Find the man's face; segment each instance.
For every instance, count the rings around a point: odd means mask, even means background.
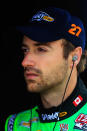
[[[64,82],[67,75],[68,66],[68,62],[63,57],[63,47],[61,46],[62,44],[62,40],[55,41],[47,43],[41,43],[34,41],[29,38],[25,36],[24,35],[22,48],[24,53],[24,58],[22,62],[22,66],[24,67],[24,74],[25,80],[27,84],[27,87],[30,92],[41,92],[39,93],[50,90],[54,90],[56,88]]]

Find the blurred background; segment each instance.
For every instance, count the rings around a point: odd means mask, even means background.
[[[27,91],[26,86],[23,75],[23,69],[21,66],[22,57],[21,50],[21,37],[19,33],[14,30],[15,26],[18,25],[23,25],[27,19],[31,18],[32,15],[39,9],[43,7],[53,6],[55,7],[62,8],[67,10],[73,15],[77,16],[81,19],[83,20],[86,32],[86,37],[87,35],[87,0],[60,0],[54,1],[56,0],[50,0],[46,1],[42,0],[41,2],[37,0],[38,1],[32,1],[24,2],[16,3],[12,1],[12,3],[2,3],[1,6],[2,7],[1,12],[1,20],[0,18],[1,24],[1,49],[1,81],[0,94],[1,92],[0,99],[0,104],[1,102],[0,111],[0,127],[1,131],[4,131],[4,124],[6,120],[7,117],[11,114],[17,113],[28,109],[32,106],[31,97],[32,97],[34,103],[36,99],[36,94],[31,94],[28,92]],[[86,86],[87,86],[87,69],[80,75]]]

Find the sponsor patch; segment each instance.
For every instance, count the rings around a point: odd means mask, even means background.
[[[74,129],[78,129],[83,131],[87,131],[87,115],[83,114],[81,114],[76,118],[75,123]]]
[[[43,121],[48,120],[55,120],[53,119],[59,120],[59,112],[54,112],[56,113],[48,114],[42,114],[42,117]]]
[[[67,115],[67,112],[60,112],[59,115],[59,117],[63,117]]]
[[[68,129],[68,124],[60,124],[60,131],[68,131],[69,127]]]
[[[34,123],[38,122],[39,118],[37,117],[33,118],[30,122],[30,119],[29,122],[22,121],[20,124],[20,126],[21,126],[25,127],[30,128],[30,124],[33,123]]]
[[[49,22],[53,22],[54,20],[54,18],[50,17],[51,16],[46,13],[41,11],[40,11],[32,17],[32,21],[42,21],[43,20]]]
[[[83,100],[83,98],[79,95],[73,102],[74,106],[77,107]]]
[[[15,118],[16,118],[16,114],[12,115],[13,116],[9,119],[8,124],[8,131],[13,131],[13,127]]]

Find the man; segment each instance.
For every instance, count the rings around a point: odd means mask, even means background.
[[[22,66],[24,67],[24,76],[27,86],[28,91],[38,93],[40,94],[40,97],[37,106],[27,111],[12,115],[7,119],[5,127],[5,131],[70,131],[74,130],[75,131],[82,130],[87,131],[87,90],[81,79],[79,77],[79,73],[85,70],[86,61],[87,57],[86,58],[87,54],[85,50],[85,32],[82,21],[78,18],[70,15],[70,13],[62,9],[50,7],[42,10],[36,13],[29,22],[29,25],[25,26],[20,26],[16,29],[24,34],[22,45],[22,49],[24,54],[24,58],[22,62]],[[33,100],[34,102],[34,97]]]

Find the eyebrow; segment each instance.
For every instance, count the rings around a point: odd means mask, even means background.
[[[36,47],[43,45],[47,46],[48,47],[52,48],[52,46],[48,43],[50,42],[38,42],[33,44],[35,45],[33,46],[38,46]],[[27,46],[23,41],[22,45],[27,47]]]

